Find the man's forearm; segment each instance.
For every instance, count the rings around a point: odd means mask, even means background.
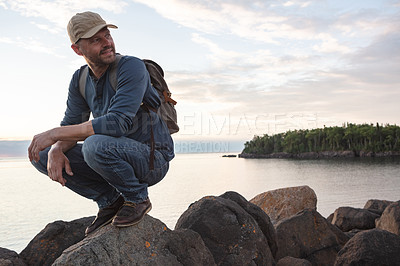
[[[54,128],[45,132],[35,135],[28,149],[28,153],[30,161],[35,160],[36,162],[40,160],[39,152],[50,146],[60,142],[59,144],[54,147],[53,151],[56,151],[56,148],[61,147],[64,149],[73,147],[69,145],[75,145],[76,141],[83,140],[90,136],[94,134],[91,120],[78,125],[65,126]]]
[[[63,153],[67,152],[69,150],[75,146],[77,142],[78,141],[57,141],[52,147],[51,149],[54,150],[54,149],[58,149]]]
[[[77,125],[64,126],[52,129],[50,135],[51,133],[51,138],[56,141],[68,141],[66,142],[75,141],[73,142],[84,140],[88,137],[94,134],[94,132],[91,121],[87,121],[87,122]]]

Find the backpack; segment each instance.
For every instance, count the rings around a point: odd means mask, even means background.
[[[179,127],[177,123],[177,115],[176,111],[175,106],[177,102],[171,98],[171,93],[165,80],[164,79],[164,72],[162,68],[155,62],[147,59],[143,59],[146,68],[149,73],[152,85],[157,91],[161,100],[161,104],[158,109],[143,104],[145,108],[146,108],[155,112],[160,116],[167,126],[171,135],[179,131]],[[116,92],[117,88],[117,67],[122,55],[116,54],[116,59],[114,63],[110,65],[109,79],[112,87]],[[81,94],[85,99],[85,93],[86,79],[88,72],[88,66],[86,65],[81,68],[79,80],[79,89]]]

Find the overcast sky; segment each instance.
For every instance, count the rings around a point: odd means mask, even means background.
[[[59,125],[64,113],[68,86],[73,72],[86,62],[72,51],[66,31],[66,23],[74,13],[90,10],[99,13],[107,22],[116,24],[120,29],[111,30],[118,53],[153,59],[163,67],[173,96],[177,102],[181,132],[175,135],[175,139],[251,139],[253,135],[272,134],[288,130],[340,125],[346,122],[357,123],[381,123],[400,124],[400,1],[382,0],[249,1],[241,0],[186,1],[182,0],[97,0],[93,1],[69,0],[48,1],[34,0],[0,0],[0,50],[1,56],[0,139],[31,139],[34,134]]]

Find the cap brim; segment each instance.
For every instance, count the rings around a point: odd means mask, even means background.
[[[85,38],[90,38],[92,37],[98,32],[105,27],[109,28],[113,28],[117,29],[118,27],[116,25],[110,24],[102,24],[100,25],[99,25],[93,28],[81,37],[80,38],[80,39]]]

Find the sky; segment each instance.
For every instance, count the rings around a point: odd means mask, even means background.
[[[54,1],[32,0],[0,0],[0,53],[1,59],[0,140],[29,140],[36,134],[59,125],[65,111],[68,86],[72,75],[85,61],[72,51],[66,29],[67,22],[75,13],[90,10],[98,13],[109,23],[115,24],[120,28],[111,30],[118,53],[155,60],[163,67],[173,97],[177,102],[178,121],[181,131],[173,136],[178,140],[192,139],[249,140],[255,135],[274,134],[290,130],[340,126],[346,123],[400,124],[400,1],[386,0],[337,0],[293,1],[198,0],[194,1],[176,0],[60,0]]]

